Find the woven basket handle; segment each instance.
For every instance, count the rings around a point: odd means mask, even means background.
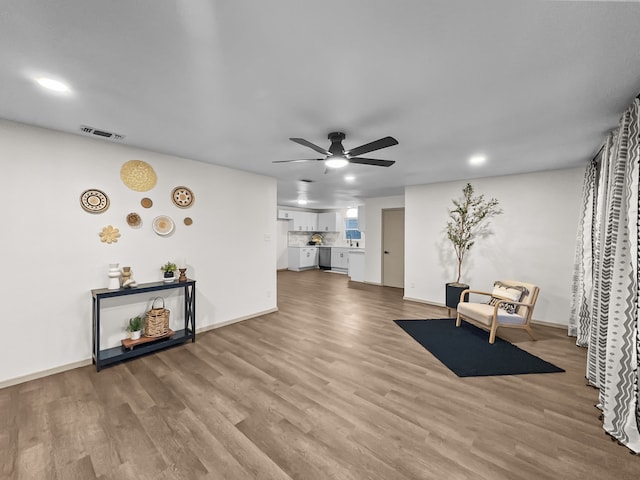
[[[153,311],[159,308],[155,307],[156,302],[158,299],[162,301],[162,307],[160,308],[164,309],[165,307],[164,298],[162,297],[158,297],[154,298],[154,299],[151,307]]]

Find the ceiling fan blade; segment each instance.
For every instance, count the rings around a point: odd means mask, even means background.
[[[354,163],[359,164],[375,166],[389,167],[395,163],[395,161],[387,160],[374,159],[361,157],[349,158],[349,163]]]
[[[319,161],[323,161],[326,159],[322,158],[324,159],[300,159],[288,160],[272,161],[272,163],[291,163],[302,162]]]
[[[314,144],[304,139],[300,138],[290,138],[290,140],[301,145],[308,147],[316,151],[316,152],[321,153],[325,155],[330,155],[329,151]]]
[[[388,136],[383,138],[367,144],[352,149],[346,153],[353,157],[391,146],[397,145],[398,141],[392,137]]]

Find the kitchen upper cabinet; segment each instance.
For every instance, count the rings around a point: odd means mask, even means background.
[[[288,269],[291,270],[298,271],[309,268],[316,268],[318,265],[318,247],[288,247]]]
[[[336,212],[327,212],[318,214],[318,231],[325,232],[334,232],[338,231],[339,218],[339,214]]]
[[[308,212],[308,227],[309,227],[308,231],[316,231],[318,230],[319,218],[319,214],[317,213],[312,212]]]
[[[297,231],[305,231],[304,212],[293,211],[291,212],[293,221],[290,224],[290,230]]]
[[[293,231],[316,231],[318,224],[318,214],[312,212],[292,211],[293,217]]]
[[[278,209],[277,219],[292,220],[289,224],[289,231],[309,232],[320,231],[336,231],[335,227],[327,229],[319,229],[319,214],[314,212],[309,212],[303,211]]]
[[[296,212],[287,210],[280,210],[282,209],[278,210],[278,214],[277,218],[280,219],[284,219],[289,220],[293,219],[293,214]]]

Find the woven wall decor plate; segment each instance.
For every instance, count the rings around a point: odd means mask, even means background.
[[[105,211],[109,208],[110,203],[109,199],[105,193],[100,190],[94,189],[88,189],[81,194],[80,199],[81,205],[84,210],[90,213],[101,213]]]
[[[146,197],[141,200],[141,206],[145,208],[150,208],[153,206],[153,202],[150,198],[146,198]]]
[[[184,217],[184,224],[188,226],[193,224],[193,219],[190,217]]]
[[[134,212],[127,214],[126,220],[128,225],[132,227],[137,227],[141,225],[142,221],[141,216]]]
[[[173,232],[175,226],[173,221],[170,217],[163,215],[156,217],[153,221],[152,227],[155,233],[159,235],[164,236],[168,235]]]
[[[183,186],[179,186],[174,188],[171,195],[173,203],[177,206],[181,208],[187,208],[191,206],[194,201],[194,197],[193,192],[188,188]]]
[[[143,192],[152,189],[156,184],[157,180],[157,176],[152,166],[145,162],[140,160],[131,160],[124,163],[120,172],[121,179],[126,186],[135,191]]]

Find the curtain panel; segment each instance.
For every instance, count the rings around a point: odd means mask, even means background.
[[[578,230],[572,291],[572,301],[569,322],[569,335],[576,337],[576,344],[588,348],[586,375],[588,382],[599,389],[599,407],[603,413],[603,429],[634,452],[640,453],[640,405],[638,388],[640,367],[639,276],[638,261],[640,254],[639,241],[640,129],[640,99],[636,99],[620,120],[619,127],[606,138],[599,163],[593,162],[587,167],[584,178],[581,217]]]

